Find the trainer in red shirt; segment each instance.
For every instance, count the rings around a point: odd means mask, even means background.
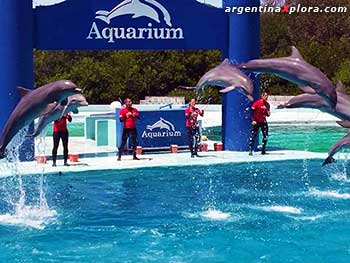
[[[267,103],[268,94],[265,92],[261,99],[258,100],[254,102],[251,108],[253,111],[253,121],[257,122],[258,123],[262,123],[266,122],[266,116],[269,116],[270,114],[270,106],[268,102]]]
[[[129,128],[127,129],[136,128],[136,120],[139,116],[139,113],[137,109],[132,107],[132,103],[130,99],[130,104],[125,104],[126,106],[125,108],[121,109],[119,116],[120,120],[124,123],[124,128]]]
[[[59,141],[62,140],[63,148],[64,164],[65,166],[69,166],[68,162],[67,164],[68,156],[68,139],[69,135],[67,127],[67,119],[70,123],[72,120],[72,118],[70,114],[66,114],[66,115],[61,118],[61,119],[54,121],[53,126],[53,148],[52,152],[53,166],[56,166],[57,152],[58,147],[59,145]]]
[[[123,128],[122,141],[120,146],[118,150],[118,159],[116,160],[120,161],[121,160],[121,156],[124,150],[128,137],[131,136],[131,142],[133,149],[133,159],[135,160],[139,160],[136,155],[137,139],[136,121],[139,117],[139,113],[137,109],[132,107],[132,102],[130,98],[128,98],[124,100],[125,106],[120,112],[119,117],[120,121],[123,122]]]
[[[268,138],[268,125],[266,119],[267,116],[270,116],[270,106],[268,102],[267,101],[268,97],[268,93],[267,92],[263,92],[260,99],[254,102],[251,108],[253,110],[252,125],[252,130],[251,135],[249,141],[249,155],[252,155],[253,148],[253,144],[255,140],[258,133],[259,129],[261,129],[263,136],[262,145],[262,149],[261,154],[266,154],[266,146]]]
[[[72,118],[70,114],[66,114],[66,115],[61,118],[61,119],[54,121],[53,126],[53,132],[68,132],[67,125],[67,119],[70,123],[71,122]]]
[[[186,125],[187,133],[189,142],[189,146],[191,153],[191,157],[198,156],[198,149],[200,141],[200,135],[198,123],[198,115],[202,116],[204,115],[204,111],[199,109],[195,106],[196,102],[195,99],[192,98],[189,103],[189,107],[185,109]]]

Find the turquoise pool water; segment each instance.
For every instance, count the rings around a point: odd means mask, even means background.
[[[7,215],[13,213],[15,197],[19,197],[18,185],[19,177],[0,178],[0,262],[196,262],[200,263],[213,262],[238,262],[242,263],[259,262],[348,263],[350,259],[350,176],[346,165],[340,162],[322,170],[320,166],[321,160],[306,160],[185,167],[187,168],[171,167],[116,171],[53,174],[44,177],[44,187],[49,208],[35,210],[39,203],[40,175],[22,177],[23,190],[26,194],[26,209],[21,210],[26,216],[9,219]]]
[[[328,152],[329,148],[337,141],[345,136],[347,130],[338,126],[322,125],[321,124],[315,125],[297,124],[289,123],[287,124],[269,124],[269,134],[268,147],[281,148],[291,150],[305,150],[315,152]],[[203,129],[203,134],[205,134],[212,140],[221,141],[221,127],[214,127],[210,128]],[[261,133],[260,135],[260,141],[261,139]]]

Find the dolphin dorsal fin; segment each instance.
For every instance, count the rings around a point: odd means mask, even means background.
[[[21,97],[23,97],[27,94],[32,91],[32,90],[21,87],[17,87],[18,92],[19,92]]]
[[[341,93],[346,94],[346,91],[344,86],[342,82],[338,80],[336,86],[336,91]]]
[[[290,47],[292,48],[292,53],[290,57],[294,58],[295,59],[303,60],[304,62],[304,59],[297,48],[294,46]]]

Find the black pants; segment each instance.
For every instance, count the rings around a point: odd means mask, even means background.
[[[187,133],[189,141],[189,145],[191,153],[191,155],[195,155],[197,154],[200,140],[200,136],[199,127],[187,127]]]
[[[256,123],[253,127],[249,141],[249,150],[252,151],[253,149],[253,144],[256,137],[260,128],[262,132],[263,136],[262,143],[263,141],[262,148],[262,153],[265,153],[266,149],[266,146],[268,138],[268,126],[267,122],[262,122],[264,123]]]
[[[136,128],[124,128],[123,131],[122,138],[122,142],[119,148],[118,157],[122,157],[121,156],[124,150],[127,140],[130,135],[131,139],[131,142],[133,150],[133,155],[136,156],[137,138],[137,132]]]
[[[57,156],[57,151],[59,144],[60,139],[62,139],[63,149],[64,162],[66,163],[68,159],[68,138],[69,136],[68,131],[66,132],[54,132],[53,135],[53,143],[52,158],[54,163],[56,162]]]

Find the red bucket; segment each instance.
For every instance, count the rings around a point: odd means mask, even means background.
[[[137,155],[141,155],[143,150],[141,146],[137,146],[136,149],[136,153]]]
[[[202,143],[200,146],[200,151],[205,152],[203,151],[208,151],[208,144]]]
[[[78,162],[79,156],[78,154],[69,154],[69,161],[72,162]]]
[[[171,145],[170,148],[170,152],[173,153],[178,153],[178,145]]]
[[[47,157],[45,156],[36,156],[35,158],[39,164],[46,164],[47,160]]]
[[[221,143],[214,143],[214,150],[217,151],[223,151],[223,144]]]

